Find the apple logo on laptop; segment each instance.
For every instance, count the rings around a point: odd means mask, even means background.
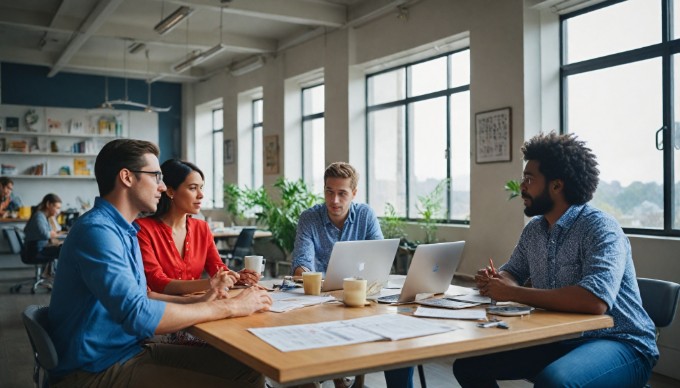
[[[365,263],[363,262],[361,262],[357,264],[358,270],[359,272],[363,272],[365,268]]]
[[[439,265],[437,264],[436,263],[433,267],[432,271],[435,273],[439,271]]]

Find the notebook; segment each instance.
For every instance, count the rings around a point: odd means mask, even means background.
[[[424,293],[445,293],[451,283],[455,272],[460,262],[465,241],[431,244],[420,244],[417,248],[412,259],[402,290],[400,294],[386,296],[378,298],[378,302],[387,303],[392,303],[396,302],[401,303],[414,302],[417,294]]]
[[[377,282],[386,284],[398,247],[399,239],[340,241],[335,243],[332,251],[321,291],[329,291],[343,289],[343,278],[354,277],[359,277],[367,280],[368,289]]]

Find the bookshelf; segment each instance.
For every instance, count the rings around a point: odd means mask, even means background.
[[[50,192],[58,194],[64,202],[65,208],[75,205],[77,196],[91,201],[98,193],[94,172],[94,164],[98,153],[106,143],[116,138],[131,137],[158,142],[158,114],[139,111],[65,108],[26,106],[2,104],[0,108],[0,175],[7,176],[14,180],[15,191],[21,198],[23,203],[29,205],[37,204],[44,195]]]

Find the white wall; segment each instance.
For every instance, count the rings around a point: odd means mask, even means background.
[[[264,92],[264,118],[265,134],[279,134],[280,148],[293,153],[284,136],[298,120],[299,110],[285,108],[289,105],[286,83],[292,77],[323,68],[326,87],[326,160],[348,160],[361,170],[365,164],[362,140],[364,131],[363,104],[363,68],[382,58],[394,58],[410,50],[437,55],[435,44],[468,38],[471,50],[471,118],[478,112],[505,107],[512,107],[512,161],[508,163],[471,164],[471,225],[467,226],[440,225],[439,240],[467,240],[467,244],[459,272],[472,274],[492,257],[501,265],[509,256],[525,223],[520,201],[508,201],[503,189],[505,181],[521,176],[522,166],[520,147],[524,140],[541,131],[559,129],[558,36],[557,15],[526,9],[522,0],[458,0],[422,0],[410,6],[408,20],[399,20],[394,12],[355,28],[333,31],[267,59],[266,67],[242,77],[221,76],[194,86],[195,95],[223,96],[225,103],[225,134],[235,128],[236,117],[226,117],[236,111],[227,104],[235,102],[237,93],[262,85]],[[680,282],[680,240],[631,236],[637,272],[641,275]],[[663,355],[655,371],[680,379],[680,371],[670,365],[680,365],[680,322],[663,331],[659,343]],[[283,175],[286,159],[293,160],[297,155],[282,156],[280,162]],[[411,238],[421,238],[418,228],[410,228]],[[265,185],[272,184],[276,176],[265,176]],[[471,120],[471,139],[474,139],[474,121]],[[474,158],[474,140],[469,155]]]

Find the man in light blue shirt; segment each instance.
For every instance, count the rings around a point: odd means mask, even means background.
[[[269,308],[271,301],[266,292],[254,289],[230,299],[223,298],[224,288],[234,284],[230,276],[222,278],[219,285],[201,297],[184,297],[159,294],[148,291],[137,236],[139,227],[132,223],[139,213],[155,211],[161,194],[165,190],[158,160],[159,148],[147,141],[120,139],[106,144],[95,160],[95,173],[101,197],[96,198],[94,208],[78,219],[63,245],[49,309],[49,331],[59,358],[59,364],[50,373],[51,386],[64,387],[116,386],[223,387],[263,387],[263,377],[251,369],[214,348],[157,343],[144,345],[144,341],[157,334],[171,333],[201,322],[251,314]]]
[[[304,272],[326,272],[333,246],[338,241],[377,240],[383,237],[377,217],[369,205],[353,203],[357,190],[358,174],[351,164],[343,162],[335,162],[328,166],[324,174],[324,195],[325,203],[314,206],[301,214],[298,224],[294,249],[292,254],[293,260],[292,267],[295,275],[299,276]],[[385,377],[389,388],[403,387],[412,388],[413,367],[385,371]]]
[[[613,318],[615,327],[585,332],[580,338],[488,355],[457,360],[453,365],[454,374],[462,387],[496,387],[496,380],[531,379],[537,386],[622,387],[644,387],[658,357],[654,325],[642,306],[629,241],[614,218],[587,204],[597,187],[599,172],[594,154],[576,136],[551,133],[531,138],[522,148],[526,164],[521,186],[526,216],[534,216],[524,229],[517,245],[508,262],[496,271],[492,267],[478,271],[476,280],[480,293],[498,301],[512,301],[550,310],[591,314],[607,314]],[[528,279],[532,287],[523,287]]]

